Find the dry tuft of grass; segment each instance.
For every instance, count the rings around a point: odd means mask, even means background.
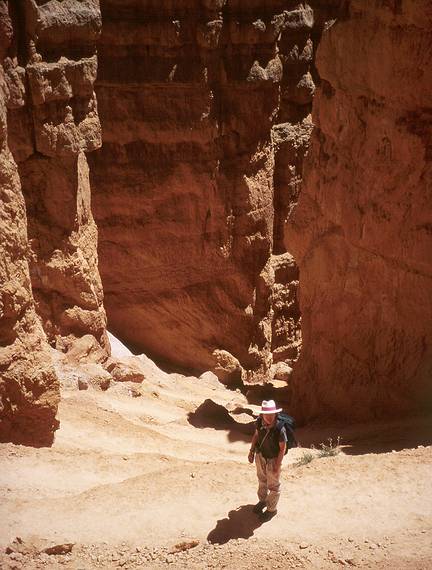
[[[322,443],[320,445],[320,449],[315,451],[315,447],[312,444],[311,449],[314,451],[308,451],[304,452],[302,456],[293,464],[297,467],[308,464],[316,458],[330,457],[334,457],[341,452],[340,441],[339,435],[335,443],[332,438],[328,438],[328,444]]]
[[[304,452],[302,456],[295,462],[295,467],[299,467],[303,465],[309,464],[315,457],[313,453],[309,451],[305,452]]]
[[[334,444],[332,438],[328,438],[328,444],[321,443],[320,445],[321,449],[318,452],[318,458],[327,457],[333,457],[337,455],[341,452],[340,441],[339,435],[335,443]]]

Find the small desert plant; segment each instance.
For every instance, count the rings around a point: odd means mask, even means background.
[[[332,437],[328,439],[328,444],[321,443],[320,446],[321,448],[318,452],[318,458],[327,457],[333,457],[337,455],[341,452],[340,443],[340,438],[339,436],[334,444]]]
[[[298,467],[308,464],[316,458],[333,457],[337,455],[341,452],[340,441],[339,435],[334,443],[332,438],[328,438],[328,444],[321,443],[318,451],[312,443],[311,448],[312,451],[308,451],[304,452],[302,456],[295,462],[295,466]]]
[[[302,456],[296,461],[295,465],[298,467],[308,464],[314,459],[315,455],[311,452],[307,451],[308,452],[304,452]]]

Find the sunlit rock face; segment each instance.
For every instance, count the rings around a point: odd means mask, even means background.
[[[0,81],[1,159],[0,190],[2,194],[0,223],[2,232],[0,329],[2,346],[0,360],[1,438],[32,443],[52,441],[58,400],[58,383],[52,367],[48,343],[63,349],[71,339],[90,333],[103,345],[107,347],[101,283],[97,267],[97,232],[90,208],[90,187],[86,153],[101,147],[101,131],[93,86],[97,73],[96,45],[101,26],[99,3],[95,0],[33,1],[7,2],[0,1]]]
[[[296,360],[301,340],[297,296],[298,270],[284,243],[284,221],[297,199],[301,181],[301,169],[312,126],[309,116],[317,78],[312,59],[331,5],[315,9],[301,2],[217,0],[180,0],[165,2],[150,0],[102,0],[101,5],[103,27],[99,50],[99,68],[96,90],[103,129],[103,148],[89,156],[95,218],[98,225],[100,266],[110,327],[125,341],[173,365],[199,371],[215,367],[219,350],[231,353],[252,380],[267,377],[272,360]]]
[[[431,406],[432,348],[432,153],[432,120],[430,94],[432,83],[431,55],[432,7],[428,1],[380,2],[353,0],[344,19],[337,22],[323,35],[317,54],[317,67],[322,81],[314,100],[313,120],[315,125],[310,151],[304,170],[304,183],[297,208],[288,220],[286,241],[300,268],[300,300],[303,342],[302,353],[294,375],[296,404],[306,417],[324,412],[358,418],[417,411]]]

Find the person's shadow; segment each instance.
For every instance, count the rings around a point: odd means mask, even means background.
[[[252,510],[254,505],[249,504],[243,505],[229,512],[228,517],[217,521],[215,528],[210,531],[207,537],[208,542],[215,544],[224,544],[232,539],[241,538],[247,539],[253,535],[255,530],[263,524],[257,515]]]

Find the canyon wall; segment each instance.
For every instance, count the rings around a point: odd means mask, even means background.
[[[306,417],[326,413],[361,418],[416,411],[432,406],[432,152],[432,108],[430,95],[432,86],[432,4],[426,0],[381,2],[370,0],[351,0],[346,18],[337,22],[324,34],[317,53],[317,66],[322,82],[314,101],[314,133],[304,172],[304,183],[297,207],[288,219],[286,242],[299,264],[303,346],[293,380],[296,407]]]
[[[0,439],[32,444],[50,444],[55,430],[59,390],[49,346],[65,351],[75,339],[90,334],[108,352],[104,295],[111,329],[132,346],[172,367],[201,372],[212,368],[223,381],[290,379],[284,396],[301,419],[327,414],[358,418],[410,412],[430,406],[432,362],[431,104],[432,8],[427,0],[369,0],[296,2],[291,0],[101,0],[75,0],[0,0],[0,296]]]
[[[100,267],[110,328],[129,344],[173,365],[198,372],[216,367],[221,353],[235,366],[236,358],[254,379],[267,378],[272,359],[291,362],[297,358],[300,341],[300,317],[296,294],[298,270],[283,241],[284,220],[298,197],[303,159],[312,126],[309,115],[315,88],[313,54],[332,3],[327,2],[324,11],[299,2],[276,0],[174,0],[167,2],[152,0],[102,0],[101,7],[103,24],[96,89],[103,130],[103,147],[89,157],[94,200],[94,213],[99,229]]]
[[[0,393],[1,411],[0,438],[23,442],[44,443],[52,440],[60,389],[52,365],[48,344],[64,349],[72,339],[90,333],[107,349],[102,287],[97,267],[97,230],[91,212],[89,176],[86,153],[101,146],[101,132],[93,86],[97,73],[96,42],[100,33],[101,21],[98,0],[33,1],[10,2],[0,1],[1,92],[0,96],[2,169],[0,182],[2,247],[1,268],[1,306]]]

